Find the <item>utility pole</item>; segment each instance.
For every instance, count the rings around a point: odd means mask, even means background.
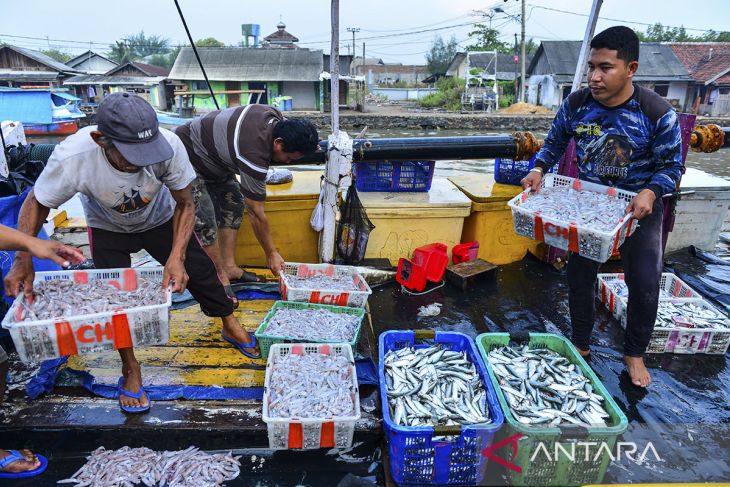
[[[513,63],[514,65],[514,92],[513,103],[517,102],[518,88],[517,68],[518,60],[517,58],[518,54],[518,45],[517,34],[515,31],[514,38],[514,55],[516,58]]]
[[[360,31],[360,28],[353,27],[353,28],[347,27],[347,31],[352,33],[352,48],[350,66],[351,66],[350,70],[350,74],[352,74],[352,60],[354,59],[355,55],[355,48],[356,44],[355,39],[356,33]]]
[[[525,42],[525,15],[526,13],[525,0],[521,0],[521,71],[520,94],[520,101],[523,102],[525,101],[525,84],[526,70],[525,59],[526,55]]]

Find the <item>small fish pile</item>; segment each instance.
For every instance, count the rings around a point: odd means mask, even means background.
[[[520,208],[533,212],[539,212],[542,216],[565,222],[575,222],[579,227],[591,229],[603,232],[611,232],[625,214],[626,202],[616,197],[611,197],[605,194],[585,190],[577,191],[568,187],[546,187],[535,193],[531,193],[529,198],[525,201],[520,203]]]
[[[138,289],[131,291],[122,291],[118,288],[101,280],[93,280],[86,284],[78,284],[71,280],[53,280],[41,282],[35,285],[33,302],[29,304],[25,298],[21,298],[20,303],[22,310],[18,321],[41,320],[98,313],[145,306],[162,304],[166,302],[166,296],[159,281],[155,282],[144,278],[138,278]]]
[[[626,299],[628,298],[628,288],[626,283],[624,279],[615,279],[604,281],[607,288],[614,293],[619,297]],[[673,296],[663,289],[660,289],[659,296],[660,299],[671,299]]]
[[[290,274],[286,274],[286,278],[288,283],[291,288],[310,289],[321,289],[341,291],[358,291],[359,289],[355,284],[353,276],[349,275],[343,275],[329,276],[321,274],[305,277],[301,277]]]
[[[354,391],[352,373],[353,365],[346,357],[339,355],[327,355],[312,353],[301,355],[291,353],[284,355],[276,356],[271,368],[269,387],[269,416],[275,418],[322,418],[352,416],[356,414],[353,397]]]
[[[451,351],[438,344],[429,347],[419,348],[406,348],[389,351],[384,358],[386,386],[391,418],[395,424],[405,426],[438,426],[487,423],[491,422],[486,395],[480,376],[465,352]]]
[[[727,318],[713,308],[700,306],[691,302],[682,302],[660,301],[658,307],[655,327],[668,328],[680,327],[693,328],[728,329],[728,322]]]
[[[131,448],[126,446],[116,450],[107,450],[103,447],[98,448],[89,456],[86,464],[69,478],[58,482],[58,484],[75,484],[75,487],[124,487],[137,485],[175,487],[217,487],[238,477],[240,473],[240,456],[233,456],[230,452],[226,454],[209,454],[192,447],[179,451],[156,451],[146,448]]]
[[[531,349],[526,345],[522,347],[504,347],[491,350],[488,355],[490,363],[499,381],[500,386],[516,420],[523,424],[534,425],[547,423],[550,427],[566,423],[585,426],[605,425],[609,415],[602,404],[604,398],[594,392],[589,380],[577,366],[555,352],[547,349]]]
[[[269,336],[288,337],[309,340],[326,340],[342,342],[350,342],[353,338],[360,319],[357,315],[342,313],[335,313],[326,309],[318,308],[304,308],[300,309],[288,308],[279,308],[266,327],[264,333]]]

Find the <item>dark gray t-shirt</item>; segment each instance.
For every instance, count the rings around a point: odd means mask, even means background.
[[[284,118],[277,109],[264,105],[255,104],[211,112],[175,129],[175,133],[179,136],[186,148],[191,161],[197,173],[204,179],[212,181],[225,179],[240,174],[241,191],[245,197],[258,201],[265,201],[266,197],[265,179],[271,160],[271,153],[274,139],[273,132],[276,124]]]

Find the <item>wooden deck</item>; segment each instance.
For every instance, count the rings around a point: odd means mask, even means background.
[[[49,445],[63,445],[76,451],[88,451],[102,444],[108,448],[126,445],[143,445],[153,448],[177,448],[183,442],[209,449],[267,447],[266,425],[261,419],[261,400],[192,400],[154,401],[150,413],[140,415],[127,415],[121,412],[116,400],[96,397],[78,385],[56,385],[53,392],[30,401],[20,387],[11,390],[4,404],[0,405],[0,435],[9,442],[17,441],[34,448],[47,449]],[[205,316],[197,304],[171,313],[169,344],[139,349],[135,352],[142,366],[145,386],[175,385],[240,388],[263,387],[266,361],[248,359],[222,339],[220,320]],[[68,368],[90,372],[101,383],[115,384],[120,374],[120,360],[115,352],[70,357]],[[362,417],[356,428],[356,439],[376,438],[380,435],[379,404],[376,387],[361,387]],[[270,300],[241,301],[236,314],[242,326],[253,333],[274,302]],[[360,355],[377,359],[377,344],[368,314],[358,347]]]

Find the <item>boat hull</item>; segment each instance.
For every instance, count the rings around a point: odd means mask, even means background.
[[[73,120],[69,121],[61,121],[48,124],[24,124],[24,130],[26,135],[70,135],[76,133],[79,129],[77,121]]]

